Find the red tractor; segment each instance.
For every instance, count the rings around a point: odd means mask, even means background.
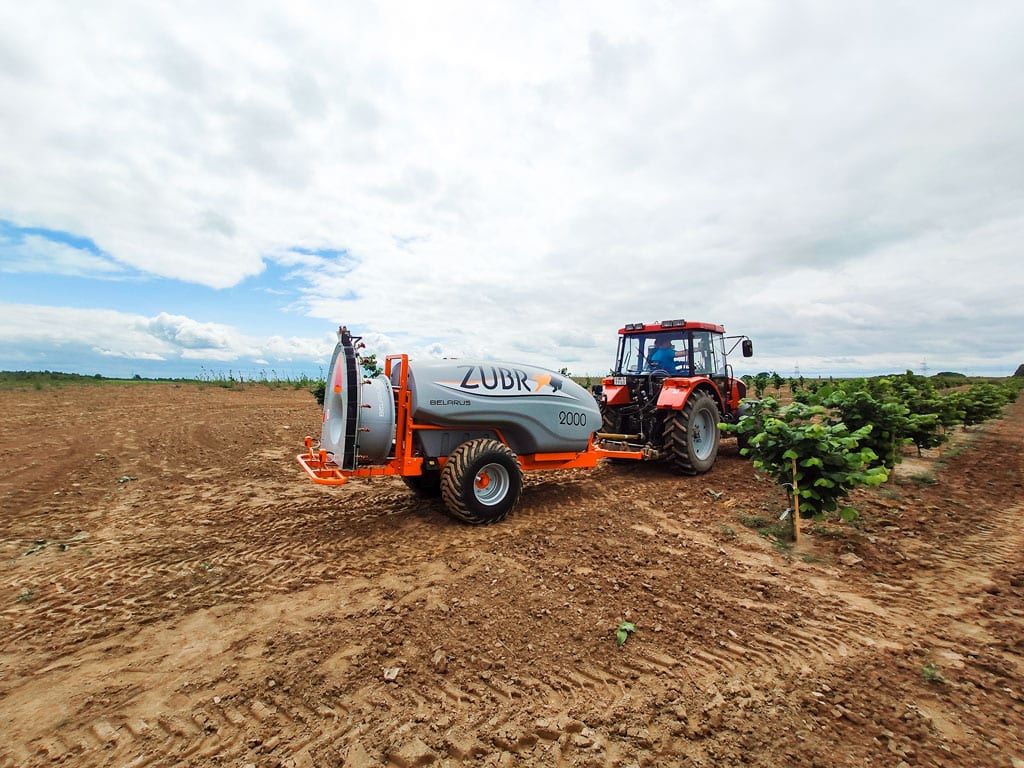
[[[691,475],[708,472],[717,458],[720,437],[719,422],[736,422],[741,415],[741,401],[746,395],[746,385],[734,376],[726,356],[741,343],[743,357],[753,356],[753,344],[747,336],[726,336],[723,326],[679,319],[650,323],[631,323],[619,330],[619,346],[614,369],[596,394],[602,415],[602,431],[598,435],[601,449],[621,451],[641,451],[645,460],[665,460],[678,472]],[[727,353],[726,341],[733,342]]]

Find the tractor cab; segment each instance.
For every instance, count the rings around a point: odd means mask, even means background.
[[[680,325],[666,326],[662,324],[652,325],[634,324],[621,330],[617,357],[613,374],[620,376],[628,375],[683,376],[703,375],[713,377],[726,375],[726,356],[724,330],[721,326],[696,323],[687,324],[681,320],[667,322]]]
[[[718,422],[735,422],[740,414],[740,403],[747,393],[742,381],[735,378],[727,359],[728,353],[742,342],[742,352],[745,357],[753,356],[752,343],[746,336],[726,337],[724,326],[678,319],[651,323],[630,323],[619,330],[619,341],[614,368],[604,380],[597,398],[602,412],[602,431],[598,438],[618,448],[642,450],[647,457],[669,459],[679,471],[690,474],[708,471],[714,462],[719,441]]]

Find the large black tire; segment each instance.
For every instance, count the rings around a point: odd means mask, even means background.
[[[438,470],[424,470],[423,474],[415,476],[403,476],[401,480],[417,495],[426,498],[435,498],[441,495],[441,472]]]
[[[612,407],[600,402],[599,407],[601,413],[602,421],[601,431],[607,433],[615,433],[620,431],[619,421],[618,416]]]
[[[473,525],[493,524],[506,518],[517,502],[522,488],[522,474],[515,455],[508,446],[494,439],[480,438],[461,443],[449,456],[441,474],[441,493],[447,512],[457,519]]]
[[[693,475],[705,473],[712,468],[717,457],[720,438],[719,423],[720,417],[716,402],[710,394],[699,390],[691,395],[683,408],[666,419],[664,430],[664,444],[672,467],[681,474]]]

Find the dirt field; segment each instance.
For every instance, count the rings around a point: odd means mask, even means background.
[[[110,386],[0,392],[0,766],[68,765],[362,766],[473,765],[496,766],[1023,766],[1024,754],[1024,404],[935,457],[905,466],[898,481],[855,497],[860,525],[808,525],[804,546],[791,552],[754,530],[781,508],[776,489],[757,480],[729,441],[713,473],[682,479],[653,466],[530,475],[518,511],[498,527],[472,528],[449,521],[436,503],[417,500],[397,478],[324,490],[305,481],[292,457],[320,421],[308,392],[160,385]],[[619,649],[612,633],[624,618],[639,630]]]

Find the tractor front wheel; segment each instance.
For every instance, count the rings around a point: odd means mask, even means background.
[[[503,520],[517,503],[522,487],[522,474],[515,455],[508,446],[494,439],[482,438],[461,443],[449,456],[441,474],[441,493],[446,509],[450,515],[464,522],[476,525],[492,524]]]
[[[711,469],[717,457],[720,435],[718,423],[720,418],[718,408],[712,396],[705,392],[697,391],[691,395],[682,409],[674,413],[666,420],[664,428],[664,445],[668,452],[670,461],[674,469],[682,474],[693,475],[704,473]]]

